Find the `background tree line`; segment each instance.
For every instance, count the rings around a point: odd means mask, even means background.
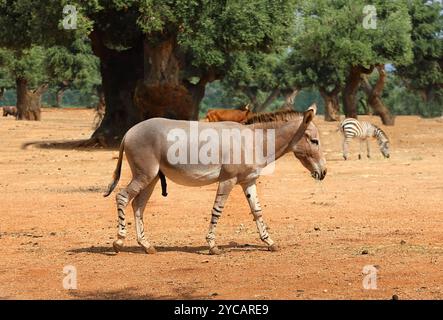
[[[100,94],[105,97],[107,108],[104,120],[91,138],[106,144],[116,144],[129,127],[146,118],[160,116],[177,119],[196,119],[211,107],[238,107],[250,102],[256,112],[292,107],[302,108],[314,100],[318,102],[328,121],[338,120],[340,112],[352,117],[369,112],[380,116],[384,124],[393,125],[396,114],[419,114],[423,116],[441,116],[443,102],[443,23],[441,2],[420,0],[367,1],[359,0],[257,0],[249,2],[238,0],[120,0],[50,1],[14,0],[0,0],[0,86],[7,89],[1,104],[18,104],[20,119],[39,119],[33,110],[41,104],[58,106],[95,105]],[[75,5],[76,29],[63,29],[63,9],[66,4]],[[369,3],[376,11],[367,10]]]

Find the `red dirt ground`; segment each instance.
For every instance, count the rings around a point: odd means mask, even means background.
[[[401,299],[443,299],[443,119],[426,120],[415,117],[397,117],[397,126],[385,128],[392,141],[391,159],[383,159],[373,141],[373,159],[357,160],[358,143],[353,143],[351,160],[344,162],[341,156],[341,141],[336,124],[317,119],[328,163],[328,175],[322,183],[317,183],[291,154],[278,161],[275,174],[261,178],[258,187],[266,223],[271,227],[270,233],[282,249],[278,252],[268,252],[260,242],[245,199],[239,186],[233,191],[218,226],[218,243],[226,252],[220,256],[208,256],[205,239],[216,185],[199,188],[190,188],[169,183],[169,197],[163,198],[158,184],[145,213],[146,232],[159,251],[157,255],[145,255],[136,243],[134,225],[130,225],[126,251],[116,255],[111,248],[116,232],[117,214],[113,197],[103,198],[102,193],[110,181],[116,162],[117,151],[93,150],[88,151],[29,148],[22,151],[21,144],[30,141],[83,139],[91,136],[92,110],[54,110],[44,109],[42,122],[20,122],[10,118],[0,118],[0,191],[2,195],[0,221],[0,299],[159,299],[391,299],[394,294]],[[377,269],[377,290],[363,289],[364,265],[375,265]],[[68,265],[76,266],[78,290],[65,290],[62,283],[65,276],[62,269]],[[128,167],[124,165],[120,187],[130,179]],[[128,206],[128,221],[133,223],[133,216]],[[371,118],[373,122],[379,124],[379,118]]]

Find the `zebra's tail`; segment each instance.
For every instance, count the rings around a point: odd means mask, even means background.
[[[342,122],[339,122],[335,131],[336,132],[343,132],[343,127],[344,121],[340,121]]]
[[[106,197],[110,195],[117,185],[119,181],[121,173],[122,162],[123,158],[124,146],[125,137],[124,136],[120,145],[119,154],[119,156],[116,168],[113,174],[113,179],[109,185],[107,190],[103,196]]]

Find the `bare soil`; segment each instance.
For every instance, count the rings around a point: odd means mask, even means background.
[[[20,149],[23,143],[37,141],[85,139],[92,134],[93,110],[58,110],[44,109],[41,122],[15,121],[12,117],[0,118],[0,253],[0,299],[260,299],[391,299],[394,294],[401,299],[443,299],[443,120],[412,117],[397,117],[396,126],[384,128],[392,141],[391,159],[383,159],[375,142],[371,142],[373,158],[357,160],[358,142],[351,145],[351,160],[343,161],[341,154],[341,138],[336,124],[317,119],[328,164],[328,175],[322,183],[317,183],[291,154],[278,161],[275,174],[261,178],[258,187],[265,218],[274,239],[282,249],[277,252],[269,252],[260,241],[245,198],[238,186],[233,191],[218,226],[218,243],[225,253],[220,256],[208,256],[205,238],[217,185],[198,188],[189,188],[169,182],[169,197],[162,198],[159,183],[145,211],[146,232],[159,251],[154,255],[146,255],[136,243],[132,212],[128,206],[129,235],[126,250],[118,254],[113,253],[112,242],[116,235],[117,216],[114,197],[103,198],[102,194],[111,178],[118,152],[114,150],[80,150],[35,148]],[[368,290],[363,288],[363,267],[372,264],[377,270],[377,289]],[[77,290],[67,290],[63,288],[64,266],[74,266],[77,271]],[[131,173],[125,164],[119,188],[129,181]],[[380,125],[379,118],[372,117],[371,121]]]

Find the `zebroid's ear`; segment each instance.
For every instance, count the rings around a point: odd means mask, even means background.
[[[303,123],[307,125],[313,120],[316,114],[317,110],[317,106],[314,102],[304,113],[304,116]]]
[[[317,109],[317,107],[315,103],[309,107],[304,113],[303,111],[303,119],[301,122],[300,126],[294,136],[290,144],[294,144],[298,142],[303,136],[310,123],[313,119],[315,116]]]

